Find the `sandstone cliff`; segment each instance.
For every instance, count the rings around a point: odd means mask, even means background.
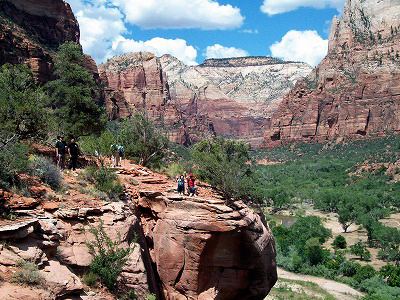
[[[283,94],[289,90],[299,78],[303,78],[311,72],[311,67],[303,63],[284,62],[277,59],[266,57],[258,57],[227,59],[215,59],[206,61],[203,65],[192,67],[187,66],[177,59],[169,55],[158,58],[149,53],[136,53],[112,58],[106,63],[99,66],[102,80],[108,87],[106,91],[106,105],[110,119],[124,118],[139,110],[147,110],[150,117],[169,132],[171,140],[185,144],[190,144],[210,135],[216,134],[231,137],[238,137],[257,143],[262,139],[265,128],[269,127],[270,122],[269,117],[276,108]]]
[[[29,178],[29,189],[34,198],[21,197],[0,189],[0,206],[7,209],[16,217],[13,221],[0,218],[0,277],[3,281],[0,290],[0,299],[60,299],[115,300],[115,296],[101,289],[85,286],[82,281],[82,275],[86,272],[93,257],[85,244],[95,238],[88,230],[91,225],[96,226],[102,222],[107,235],[114,241],[120,238],[122,247],[136,245],[118,279],[119,290],[127,292],[133,288],[138,299],[146,299],[146,295],[153,293],[160,299],[264,299],[277,279],[275,257],[274,239],[269,229],[253,211],[240,201],[229,207],[210,188],[201,188],[199,198],[178,195],[175,191],[175,182],[160,174],[155,173],[138,165],[125,163],[117,172],[125,189],[118,202],[107,202],[91,194],[81,192],[90,189],[90,182],[85,182],[83,174],[76,176],[64,172],[64,179],[68,190],[55,193],[34,178]],[[17,269],[18,262],[22,259],[33,261],[38,265],[40,274],[44,277],[43,283],[35,288],[22,287],[11,282],[10,278]]]
[[[73,41],[79,44],[79,26],[68,3],[61,0],[5,0],[0,2],[0,64],[9,63],[15,64],[19,63],[26,64],[30,66],[39,82],[47,82],[53,78],[53,64],[51,56],[58,47],[58,46],[66,41]]]
[[[342,19],[334,18],[331,29],[328,54],[308,78],[297,83],[295,88],[286,95],[277,112],[273,115],[271,127],[265,134],[265,140],[268,145],[296,141],[314,141],[321,142],[331,140],[338,137],[362,138],[366,135],[379,135],[389,132],[399,133],[400,125],[400,3],[396,1],[348,0],[345,5],[344,13]]]

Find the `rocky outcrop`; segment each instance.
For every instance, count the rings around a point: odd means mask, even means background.
[[[339,19],[335,17],[333,21],[329,41],[329,51],[327,56],[312,73],[309,77],[297,83],[295,88],[286,95],[277,112],[273,115],[271,127],[265,134],[265,141],[267,145],[298,141],[315,141],[320,142],[332,140],[339,137],[361,138],[365,136],[380,135],[390,132],[399,133],[400,129],[400,3],[393,1],[356,0],[347,0],[345,6],[343,17]]]
[[[269,117],[276,108],[283,93],[289,90],[299,78],[306,76],[311,71],[311,67],[303,63],[290,63],[267,57],[258,57],[227,59],[215,59],[205,61],[203,65],[189,67],[170,55],[164,55],[160,59],[149,53],[134,53],[113,58],[104,64],[99,66],[104,84],[108,86],[106,90],[106,106],[110,119],[124,118],[139,110],[146,110],[151,118],[166,129],[169,134],[171,140],[185,144],[190,144],[211,135],[217,134],[232,137],[240,137],[258,144],[265,130],[270,124]]]
[[[60,45],[66,41],[73,41],[79,44],[79,26],[68,3],[61,0],[5,0],[0,2],[0,64],[9,63],[15,64],[20,63],[29,65],[34,73],[39,82],[47,82],[53,78],[53,64],[51,56],[58,47]]]
[[[176,194],[172,194],[144,190],[139,192],[139,197],[135,200],[144,235],[151,259],[162,284],[164,299],[264,299],[277,280],[274,240],[268,227],[264,226],[259,217],[249,208],[239,201],[229,207],[221,200],[183,197]]]
[[[23,212],[31,216],[25,221],[16,222],[11,225],[0,226],[0,238],[3,242],[0,246],[0,267],[7,266],[12,269],[21,259],[32,261],[37,264],[44,279],[41,288],[39,285],[36,299],[57,299],[72,295],[80,294],[87,299],[111,299],[115,297],[103,298],[93,292],[85,293],[80,279],[76,274],[82,275],[87,269],[94,256],[88,252],[87,242],[95,239],[89,231],[90,226],[97,226],[101,221],[106,234],[114,241],[121,240],[121,247],[127,247],[134,244],[134,233],[137,229],[138,224],[132,206],[121,202],[116,203],[105,203],[97,207],[66,208],[62,209],[56,208],[54,213],[44,213],[39,210],[32,210]],[[134,289],[136,295],[142,299],[150,293],[147,274],[139,244],[135,244],[135,248],[121,274],[119,281],[125,290]],[[6,299],[10,295],[15,299],[26,299],[22,290],[17,286],[7,283],[6,288],[0,288],[0,299]]]

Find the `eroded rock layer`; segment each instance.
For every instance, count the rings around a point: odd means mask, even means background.
[[[399,1],[347,0],[345,6],[343,17],[339,19],[335,17],[333,21],[329,41],[329,50],[327,56],[312,73],[309,77],[304,80],[297,82],[296,87],[286,95],[277,112],[273,114],[271,128],[265,132],[265,142],[269,145],[285,142],[302,141],[312,141],[323,142],[339,137],[361,138],[367,135],[381,135],[388,131],[396,133],[400,131],[400,7]]]
[[[9,63],[15,64],[20,63],[29,65],[34,73],[39,82],[47,82],[53,78],[53,64],[51,56],[58,47],[60,45],[66,41],[73,41],[79,44],[79,26],[68,3],[61,0],[4,0],[0,2],[0,64]]]
[[[234,208],[226,206],[223,201],[183,197],[178,195],[149,191],[141,191],[136,203],[143,230],[151,258],[161,282],[165,299],[205,299],[264,299],[277,280],[274,240],[268,227],[264,226],[259,217],[250,208],[239,202],[234,203]]]

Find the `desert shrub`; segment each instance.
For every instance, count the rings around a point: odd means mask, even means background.
[[[368,293],[368,295],[362,299],[375,300],[394,300],[400,298],[400,288],[396,287],[388,286],[381,276],[375,276],[365,280],[359,284],[359,289],[364,292]]]
[[[48,159],[44,157],[40,156],[32,155],[29,160],[32,175],[39,177],[43,182],[48,184],[51,188],[55,190],[61,188],[62,176],[60,170]]]
[[[27,157],[28,150],[27,146],[16,141],[7,143],[6,145],[0,145],[0,188],[9,188],[18,184],[18,179],[17,174],[28,170],[28,155]]]
[[[359,283],[360,283],[375,276],[377,273],[373,267],[369,265],[365,265],[358,268],[356,274],[352,277]]]
[[[330,279],[334,279],[336,274],[334,270],[332,270],[321,264],[317,264],[319,265],[309,266],[311,265],[306,265],[301,269],[301,273],[314,276],[322,277]]]
[[[369,260],[371,257],[371,255],[365,244],[360,240],[355,244],[350,246],[350,252],[355,255],[359,256],[362,260]]]
[[[117,279],[122,270],[123,267],[127,261],[130,254],[133,251],[134,247],[122,248],[120,247],[121,241],[119,237],[115,242],[106,234],[102,222],[97,227],[91,226],[89,232],[93,234],[95,240],[86,242],[89,251],[94,257],[89,267],[90,272],[99,276],[99,279],[101,283],[107,286],[110,291],[116,291],[116,285]]]
[[[249,163],[250,159],[250,146],[242,142],[238,142],[221,138],[215,138],[212,140],[204,140],[200,142],[193,147],[192,155],[196,165],[199,178],[209,183],[223,194],[227,201],[234,199],[241,199],[247,201],[260,202],[263,200],[263,196],[257,188],[257,184],[258,180],[254,173],[253,166]]]
[[[345,261],[345,253],[344,251],[336,250],[335,251],[332,255],[332,253],[329,253],[329,257],[325,257],[324,262],[324,264],[328,269],[335,270],[336,274]],[[325,251],[327,251],[326,248]]]
[[[341,249],[345,249],[347,247],[347,243],[345,237],[341,235],[338,235],[334,240],[332,244],[335,248]]]
[[[35,263],[28,261],[22,260],[17,262],[17,267],[19,267],[19,270],[14,273],[10,278],[10,282],[22,285],[39,285],[44,279],[44,278],[39,272],[37,265]]]
[[[87,167],[85,170],[86,179],[94,183],[96,188],[100,191],[106,193],[108,197],[112,200],[118,200],[119,196],[124,190],[124,189],[117,176],[113,170],[105,167],[97,168],[99,167]]]
[[[344,262],[339,270],[339,272],[345,276],[351,277],[355,275],[357,272],[357,271],[361,266],[358,262],[351,260]]]
[[[137,112],[131,117],[127,119],[122,123],[119,136],[121,142],[124,146],[125,154],[133,159],[138,163],[144,166],[160,167],[164,156],[168,147],[168,138],[162,133],[161,129],[157,128],[145,114]]]
[[[156,300],[156,295],[154,294],[150,294],[146,295],[146,300]]]
[[[384,266],[380,269],[380,273],[385,279],[386,277],[387,283],[388,285],[394,287],[400,287],[400,266],[388,264],[388,265]]]
[[[99,276],[96,274],[92,272],[89,272],[83,275],[83,283],[91,287],[95,287],[97,284],[98,279],[99,281]]]

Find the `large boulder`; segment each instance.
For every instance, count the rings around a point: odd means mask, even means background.
[[[264,299],[277,280],[274,239],[269,228],[262,223],[259,216],[241,202],[235,202],[229,207],[223,201],[184,197],[179,202],[177,197],[146,191],[142,191],[136,202],[145,238],[152,262],[160,279],[165,299]]]

